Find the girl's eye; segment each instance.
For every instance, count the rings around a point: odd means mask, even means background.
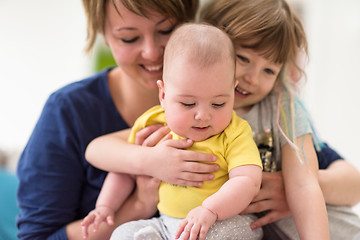
[[[166,30],[158,31],[161,33],[159,34],[167,35],[173,32],[173,31],[175,27],[176,26],[172,26],[170,29]]]
[[[122,42],[127,43],[132,43],[139,39],[139,37],[135,37],[131,39],[121,39]]]
[[[195,103],[187,103],[181,102],[182,105],[186,107],[191,107],[195,106]]]
[[[224,106],[226,104],[224,103],[217,104],[213,103],[212,105],[216,108],[220,108]]]
[[[275,75],[275,72],[271,69],[267,68],[263,70],[268,74],[273,75]]]
[[[249,63],[249,59],[241,55],[237,55],[237,58],[241,61],[245,63]]]

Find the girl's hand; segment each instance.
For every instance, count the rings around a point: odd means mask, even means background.
[[[180,140],[173,140],[168,128],[158,124],[156,125],[151,125],[141,130],[137,133],[135,142],[136,144],[148,147],[154,147],[154,151],[151,151],[149,157],[152,162],[148,164],[151,175],[169,183],[173,184],[191,186],[201,186],[204,181],[208,181],[213,179],[213,175],[212,172],[218,171],[219,167],[215,164],[202,163],[207,162],[212,163],[216,161],[216,157],[213,155],[187,150],[183,150],[193,145],[193,141],[184,139]]]
[[[247,214],[248,213],[257,213],[266,212],[264,216],[260,218],[251,224],[251,228],[255,229],[276,221],[283,218],[291,215],[286,199],[283,178],[281,172],[277,172],[273,173],[263,172],[262,177],[262,183],[261,188],[257,196],[253,199],[252,203],[241,213]]]
[[[177,230],[175,235],[175,239],[179,239],[181,235],[181,240],[204,240],[209,229],[214,224],[217,219],[217,215],[212,212],[203,206],[198,207],[193,209],[189,212],[187,216],[180,224]]]

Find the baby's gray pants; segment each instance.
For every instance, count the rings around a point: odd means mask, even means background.
[[[112,235],[110,240],[162,240],[171,240],[175,239],[175,233],[180,223],[183,219],[174,218],[161,214],[160,217],[144,220],[134,221],[123,224],[116,228]],[[250,223],[257,219],[252,215],[238,215],[225,220],[216,221],[214,225],[209,230],[206,236],[206,240],[258,240],[262,239],[263,234],[261,229],[251,230]]]

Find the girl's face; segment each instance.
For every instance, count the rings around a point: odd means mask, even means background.
[[[234,101],[234,88],[236,83],[234,81],[234,65],[229,61],[224,61],[208,67],[200,68],[198,66],[187,61],[174,61],[167,71],[164,88],[163,82],[159,80],[160,98],[161,105],[165,110],[166,121],[169,127],[172,131],[181,136],[196,141],[202,141],[223,131],[231,121]]]
[[[162,79],[163,55],[165,46],[177,22],[173,19],[169,19],[155,12],[150,12],[149,19],[135,14],[126,9],[121,3],[116,3],[121,16],[117,12],[110,0],[109,0],[106,11],[105,28],[105,40],[111,50],[115,60],[118,65],[127,76],[129,78],[136,81],[140,85],[149,89],[156,89],[156,80]]]
[[[239,82],[235,90],[235,99],[234,108],[245,114],[251,109],[253,105],[259,102],[265,98],[270,92],[273,88],[275,84],[276,79],[282,67],[282,64],[278,64],[266,59],[253,50],[248,48],[244,48],[237,46],[236,49],[236,55],[237,59],[236,64],[236,80]]]

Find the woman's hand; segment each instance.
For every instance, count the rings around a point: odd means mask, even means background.
[[[173,140],[168,128],[166,126],[158,125],[151,125],[137,132],[135,142],[136,144],[148,147],[154,147],[149,153],[149,158],[151,162],[147,164],[151,175],[169,183],[174,184],[192,186],[201,186],[204,181],[208,181],[213,179],[213,175],[212,172],[216,172],[219,167],[215,164],[202,163],[207,162],[211,163],[216,161],[216,157],[213,155],[183,149],[190,147],[193,143],[192,141],[184,139],[180,140]]]
[[[136,186],[135,190],[133,194],[134,197],[137,201],[140,206],[141,204],[140,208],[143,209],[144,214],[148,216],[148,218],[153,216],[157,211],[157,205],[159,200],[159,196],[158,191],[160,183],[160,180],[152,177],[146,176],[136,176]]]
[[[255,229],[276,221],[283,218],[291,215],[286,199],[283,178],[281,172],[277,172],[273,173],[263,172],[262,177],[262,183],[261,188],[258,194],[251,203],[242,213],[246,214],[249,213],[260,213],[265,212],[265,215],[257,220],[251,224],[251,228]]]

